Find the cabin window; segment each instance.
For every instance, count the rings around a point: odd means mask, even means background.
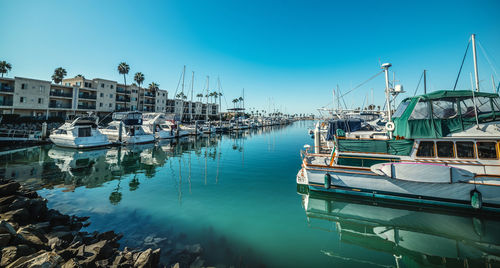
[[[107,129],[111,130],[115,130],[118,128],[115,126],[108,126]]]
[[[449,141],[438,141],[437,143],[436,141],[437,149],[437,153],[438,157],[449,158],[453,158],[454,156],[454,146],[453,142]]]
[[[432,102],[433,117],[439,119],[449,119],[453,118],[457,116],[458,112],[457,106],[455,102],[451,100],[447,100],[441,99],[443,100],[437,100]]]
[[[417,152],[417,156],[420,157],[435,157],[434,142],[432,141],[422,141],[419,143],[419,147]]]
[[[91,135],[91,129],[90,127],[80,128],[82,127],[78,128],[78,137],[90,137]]]
[[[478,97],[476,98],[476,102],[478,109],[478,114],[492,113],[492,108],[490,100],[490,98],[484,97]]]
[[[463,141],[457,141],[456,143],[457,157],[460,158],[475,158],[474,144],[473,142]]]
[[[476,143],[477,145],[478,157],[481,159],[497,159],[496,144],[495,142],[478,142]]]
[[[474,103],[471,97],[467,99],[465,99],[460,102],[461,112],[463,118],[470,118],[475,117],[475,114]]]
[[[500,110],[500,98],[496,97],[497,98],[492,98],[493,107],[495,112],[499,112]]]
[[[420,119],[426,119],[430,118],[429,113],[429,107],[428,102],[423,101],[419,101],[415,106],[411,115],[409,119],[411,120]]]
[[[410,101],[405,101],[401,103],[398,107],[396,111],[393,116],[393,118],[397,118],[401,117],[401,116],[404,112],[410,103]]]

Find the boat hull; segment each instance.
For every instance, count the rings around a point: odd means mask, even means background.
[[[447,206],[473,209],[471,202],[472,192],[477,191],[481,193],[482,209],[500,211],[500,187],[494,184],[479,184],[472,182],[438,183],[420,182],[401,180],[375,174],[369,171],[362,171],[350,172],[338,169],[312,170],[302,169],[297,176],[297,183],[308,185],[310,190],[317,191],[361,196],[371,198],[379,198],[397,201],[409,202],[439,206]],[[330,176],[330,183],[325,183],[325,175],[327,172]]]
[[[105,135],[99,136],[73,138],[67,135],[54,135],[54,134],[50,136],[50,140],[56,145],[60,147],[71,148],[81,148],[79,149],[88,148],[93,148],[98,147],[107,146],[111,144]]]

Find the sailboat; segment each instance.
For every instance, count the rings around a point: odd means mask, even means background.
[[[315,139],[314,152],[309,151],[310,145],[302,153],[302,167],[297,176],[297,183],[306,185],[314,191],[355,195],[360,197],[389,199],[401,202],[415,202],[421,204],[480,210],[500,211],[500,96],[496,93],[478,92],[479,86],[477,75],[477,63],[474,59],[474,65],[476,72],[476,90],[441,90],[404,99],[393,115],[391,109],[391,95],[397,90],[390,87],[388,74],[391,63],[386,63],[381,66],[385,74],[386,87],[385,91],[388,120],[385,127],[385,136],[376,135],[363,137],[346,135],[340,131],[331,136],[331,148],[325,152],[319,138]],[[475,48],[475,38],[473,34],[472,41]],[[315,132],[319,133],[318,125]]]

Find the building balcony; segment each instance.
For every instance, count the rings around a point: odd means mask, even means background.
[[[127,90],[121,87],[117,87],[116,89],[116,93],[127,94],[131,94],[131,91],[129,90]]]
[[[130,109],[126,107],[117,107],[115,110],[115,111],[120,112],[129,111]]]
[[[0,92],[5,92],[12,93],[14,92],[14,88],[7,84],[1,84],[0,88]]]
[[[79,98],[86,99],[96,100],[97,96],[98,95],[93,94],[81,93],[78,94]]]
[[[144,95],[146,97],[154,98],[155,96],[153,93],[149,92],[145,92]]]
[[[5,100],[0,100],[0,106],[13,106],[13,100],[11,99],[3,99]]]
[[[56,108],[69,109],[73,108],[71,106],[71,103],[66,103],[54,102],[50,102],[49,104],[49,108]]]
[[[50,94],[50,96],[60,97],[64,97],[71,98],[73,97],[73,94],[71,93],[62,92],[58,91],[51,91]]]
[[[96,106],[94,105],[83,104],[79,104],[78,107],[78,109],[96,109]]]
[[[129,97],[125,97],[117,96],[115,100],[118,102],[130,102],[130,98]]]

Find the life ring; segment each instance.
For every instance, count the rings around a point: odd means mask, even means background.
[[[386,130],[390,131],[394,131],[395,130],[395,126],[393,122],[387,122],[385,126]]]

